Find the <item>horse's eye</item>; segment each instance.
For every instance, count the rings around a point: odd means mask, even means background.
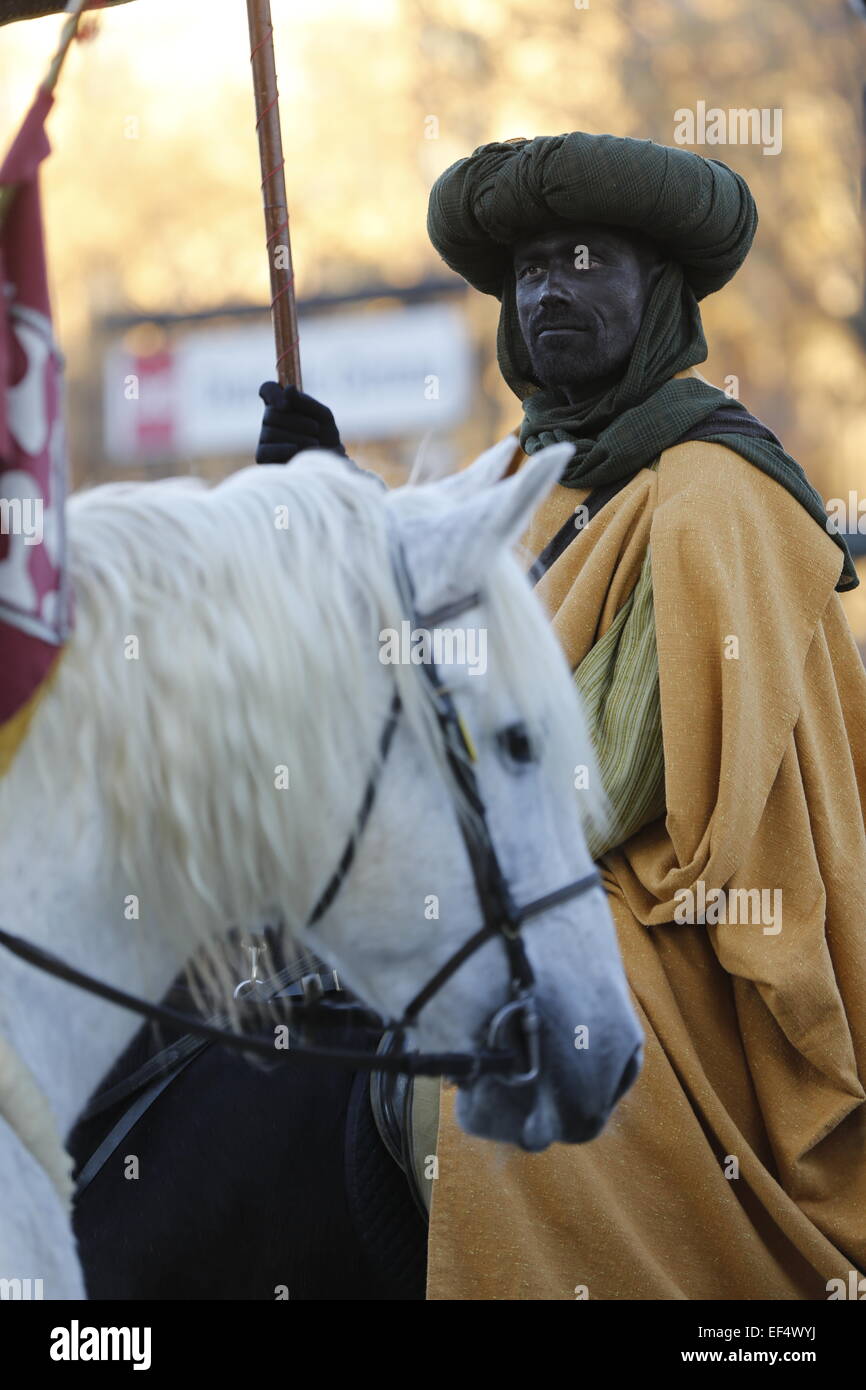
[[[526,725],[522,721],[509,726],[497,733],[497,743],[504,754],[511,760],[517,763],[529,763],[537,760],[537,754]]]

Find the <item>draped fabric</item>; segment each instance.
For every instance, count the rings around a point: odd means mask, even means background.
[[[827,1299],[835,1281],[866,1270],[866,697],[866,675],[836,592],[841,552],[786,489],[730,448],[701,440],[663,451],[657,470],[641,469],[542,577],[538,587],[572,668],[610,629],[637,583],[650,548],[665,769],[666,813],[602,858],[603,874],[633,999],[647,1037],[644,1069],[595,1142],[529,1155],[468,1138],[454,1122],[452,1088],[443,1089],[432,1203],[428,1295],[432,1299]],[[537,512],[525,541],[529,555],[538,555],[581,498],[558,486]]]
[[[603,838],[589,838],[588,845],[593,858],[626,841],[645,825],[665,813],[664,762],[650,552],[648,548],[636,586],[603,637],[591,648],[575,672],[575,682],[583,705],[601,779],[610,807],[610,820]]]

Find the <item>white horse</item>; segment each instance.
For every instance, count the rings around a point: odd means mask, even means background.
[[[418,653],[394,662],[393,634],[407,635],[406,568],[418,614],[469,598],[472,604],[449,626],[453,659],[440,668],[475,750],[474,768],[490,834],[513,898],[520,905],[592,872],[582,825],[603,822],[604,802],[568,664],[512,550],[529,517],[561,472],[570,446],[551,446],[502,481],[515,442],[508,438],[452,479],[387,492],[335,455],[310,452],[286,467],[247,468],[212,489],[192,479],[99,487],[72,497],[68,509],[76,630],[0,792],[0,925],[84,970],[146,999],[160,999],[184,962],[194,957],[228,993],[231,983],[223,951],[227,930],[281,920],[370,1006],[393,1019],[483,920],[458,815],[472,832],[473,815],[461,802]],[[59,1141],[140,1023],[134,1015],[53,978],[0,949],[0,1280],[41,1280],[46,1298],[84,1297],[68,1216],[69,1177]],[[604,893],[595,887],[526,921],[522,935],[537,980],[542,1052],[541,1077],[522,1088],[490,1075],[462,1084],[458,1114],[467,1131],[531,1148],[594,1137],[637,1070],[641,1042]],[[511,988],[506,953],[499,939],[484,943],[425,1005],[412,1039],[421,1050],[477,1052]],[[351,868],[332,905],[314,928],[304,926],[351,835],[395,690],[403,705]],[[574,1036],[588,1028],[589,1047],[578,1050]]]

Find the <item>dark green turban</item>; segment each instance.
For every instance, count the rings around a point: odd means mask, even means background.
[[[633,138],[577,133],[484,145],[446,170],[435,182],[429,200],[428,229],[431,241],[448,265],[477,289],[501,297],[511,266],[510,245],[521,237],[563,222],[590,222],[635,229],[655,239],[667,257],[678,261],[697,300],[722,287],[734,275],[749,251],[757,224],[757,210],[745,181],[725,165],[684,150]]]
[[[746,258],[757,227],[757,209],[745,180],[722,163],[685,150],[634,139],[576,132],[483,145],[445,170],[431,188],[427,233],[443,260],[474,287],[501,300],[497,350],[502,375],[525,407],[519,440],[529,454],[554,441],[572,441],[576,451],[560,481],[567,486],[591,489],[628,478],[718,411],[748,414],[720,390],[695,378],[673,379],[677,373],[706,360],[707,350],[697,301],[727,284]],[[535,378],[517,315],[512,245],[529,234],[582,222],[635,230],[656,243],[666,263],[651,295],[629,362],[617,384],[573,404],[561,389],[544,386]],[[731,423],[722,433],[702,435],[734,449],[789,490],[824,528],[827,520],[824,504],[801,468],[771,434],[739,433]],[[859,582],[843,539],[835,537],[846,557],[838,588],[852,588]]]

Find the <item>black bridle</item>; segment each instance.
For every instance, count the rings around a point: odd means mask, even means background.
[[[450,770],[459,799],[458,820],[471,868],[484,925],[462,946],[452,954],[410,1001],[397,1020],[385,1021],[365,1007],[324,995],[318,975],[305,976],[301,998],[291,1000],[288,1022],[302,1025],[304,1043],[280,1052],[272,1037],[229,1030],[222,1018],[209,1021],[133,996],[72,966],[42,948],[0,928],[0,946],[48,974],[149,1019],[184,1031],[194,1037],[279,1062],[301,1061],[351,1066],[355,1070],[406,1075],[442,1075],[464,1083],[492,1073],[509,1085],[526,1085],[538,1078],[540,1063],[540,1022],[534,994],[535,978],[520,935],[523,923],[600,885],[600,875],[595,869],[571,883],[518,907],[514,902],[494,846],[473,767],[476,755],[448,688],[439,684],[434,663],[422,663]],[[487,1025],[486,1047],[470,1053],[417,1053],[403,1050],[407,1032],[416,1025],[420,1013],[457,971],[488,942],[497,938],[503,943],[509,967],[509,998]],[[378,760],[367,781],[353,827],[339,861],[307,920],[306,929],[315,927],[335,901],[349,873],[375,802],[378,783],[398,726],[403,701],[395,691],[379,740]],[[313,1028],[335,1025],[358,1027],[379,1035],[386,1031],[396,1041],[395,1049],[384,1053],[317,1045],[307,1040]],[[481,603],[480,593],[473,593],[422,616],[415,611],[411,578],[403,556],[400,570],[410,596],[413,628],[430,631]],[[259,992],[258,1002],[284,997],[278,990]]]

